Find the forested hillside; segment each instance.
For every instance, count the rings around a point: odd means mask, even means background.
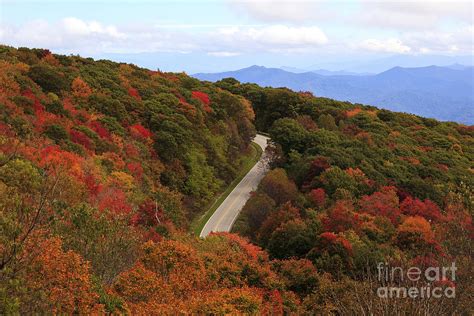
[[[284,314],[380,314],[395,307],[403,314],[463,312],[472,307],[473,178],[474,128],[315,97],[308,93],[261,87],[228,79],[212,84],[181,74],[152,71],[127,64],[51,54],[48,50],[0,47],[0,314],[52,313],[57,314]],[[216,194],[236,177],[256,130],[270,133],[272,168],[244,209],[236,228],[237,234],[219,233],[202,240],[188,233],[188,222],[201,214]],[[392,301],[377,299],[372,271],[378,262],[389,262],[404,266],[447,265],[455,260],[457,266],[456,299]]]
[[[234,79],[223,79],[217,85],[247,98],[253,103],[256,116],[256,125],[259,130],[268,131],[273,141],[273,169],[261,182],[258,190],[245,206],[235,230],[268,251],[271,258],[278,259],[298,258],[310,260],[321,274],[331,275],[331,281],[305,298],[305,302],[317,311],[330,295],[334,300],[322,313],[339,312],[346,314],[358,314],[361,309],[377,314],[390,313],[376,295],[377,263],[382,262],[405,268],[416,267],[449,266],[454,261],[458,268],[456,276],[456,299],[417,301],[411,306],[405,301],[389,301],[389,305],[411,315],[423,312],[442,314],[472,310],[472,263],[474,162],[474,127],[450,123],[444,123],[411,115],[314,97],[309,93],[297,93],[286,89],[262,88],[254,84],[241,84]]]
[[[188,220],[197,215],[219,189],[232,180],[255,132],[251,105],[244,98],[181,74],[155,72],[129,65],[70,56],[53,55],[47,50],[14,49],[2,46],[0,53],[0,314],[44,312],[52,311],[56,313],[129,312],[136,314],[190,312],[213,310],[217,312],[248,312],[270,308],[273,296],[281,298],[284,292],[264,253],[234,236],[218,236],[202,241],[184,238]]]

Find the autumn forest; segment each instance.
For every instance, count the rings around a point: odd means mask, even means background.
[[[474,127],[318,97],[308,92],[258,86],[227,78],[214,83],[198,80],[185,74],[153,71],[130,64],[53,54],[48,50],[0,46],[0,314],[120,314],[143,315],[179,314],[354,315],[468,315],[473,311],[474,267],[472,260],[474,193]],[[247,202],[230,233],[214,233],[202,240],[191,230],[191,223],[203,215],[219,194],[236,178],[252,150],[251,142],[257,132],[268,134],[271,140],[266,153],[271,168]],[[442,279],[437,286],[456,288],[456,298],[383,299],[377,296],[377,265],[381,262],[405,268],[457,265],[456,280]],[[407,279],[396,279],[396,284],[407,284]]]

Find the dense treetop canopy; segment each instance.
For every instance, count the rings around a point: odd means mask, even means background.
[[[142,314],[281,314],[285,313],[354,314],[363,309],[369,314],[378,314],[387,307],[367,290],[374,288],[370,274],[378,261],[394,262],[400,265],[446,264],[456,260],[460,274],[457,301],[428,302],[430,314],[465,311],[470,300],[463,293],[472,292],[470,255],[472,239],[474,131],[472,127],[331,100],[282,88],[264,88],[227,78],[216,83],[203,82],[183,74],[153,71],[122,63],[71,56],[56,55],[47,50],[0,46],[0,314],[34,313],[40,311],[62,314],[119,313]],[[245,206],[235,228],[238,234],[219,233],[202,240],[188,234],[189,221],[199,216],[218,193],[235,178],[257,130],[271,134],[270,153],[272,168]],[[423,306],[399,301],[399,308],[409,314]]]

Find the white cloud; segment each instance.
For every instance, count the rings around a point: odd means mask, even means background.
[[[38,47],[49,48],[61,52],[67,52],[76,50],[76,52],[93,51],[99,51],[104,48],[113,46],[115,42],[125,39],[126,35],[118,31],[116,27],[111,25],[104,25],[95,21],[85,21],[75,18],[65,18],[57,22],[53,23],[43,20],[34,20],[19,26],[1,24],[2,31],[0,35],[1,41],[10,45],[19,46]]]
[[[409,53],[412,49],[408,46],[404,44],[401,40],[394,38],[390,38],[382,40],[374,39],[368,39],[361,42],[358,46],[358,48],[363,49],[370,51],[376,52],[393,53],[397,53],[402,54]]]
[[[52,30],[47,22],[42,20],[34,20],[24,24],[18,28],[8,27],[4,33],[2,37],[3,42],[5,37],[5,42],[10,43],[16,44],[17,43],[25,46],[38,45],[45,42],[52,45],[57,45],[61,43],[61,39],[55,35],[55,30]]]
[[[103,26],[101,23],[94,21],[87,22],[74,17],[69,17],[64,19],[60,22],[64,28],[69,35],[74,35],[85,36],[97,34],[104,35],[116,38],[122,38],[126,36],[118,31],[116,27],[111,25],[109,26]]]
[[[226,30],[230,38],[245,47],[252,46],[244,43],[244,38],[255,43],[253,47],[262,50],[266,44],[268,51],[303,53],[313,50],[319,45],[324,44],[327,51],[331,50],[336,53],[365,52],[405,54],[472,54],[474,50],[474,3],[470,0],[303,0],[228,0],[232,8],[244,13],[255,21],[286,23],[295,29],[299,26],[318,25],[323,26],[332,39],[329,44],[324,33],[318,37],[316,30],[313,40],[302,35],[307,33],[301,29],[298,36],[287,35],[292,31],[274,29],[269,35],[263,31],[256,31],[254,37],[245,30],[235,28]],[[314,43],[304,45],[305,39]],[[281,43],[286,42],[286,46]]]
[[[218,29],[214,36],[216,42],[227,47],[231,47],[235,50],[254,51],[266,51],[289,50],[313,49],[327,43],[328,39],[326,35],[322,30],[315,26],[307,27],[291,27],[283,25],[269,25],[271,26],[253,27],[230,27]]]
[[[68,17],[55,22],[35,20],[19,25],[8,25],[0,23],[0,42],[8,45],[47,48],[59,53],[69,53],[90,55],[104,53],[130,53],[151,52],[200,53],[218,57],[229,57],[252,53],[262,53],[305,54],[322,51],[333,54],[346,54],[366,52],[414,54],[440,53],[445,54],[471,54],[474,50],[474,30],[473,25],[452,27],[448,30],[419,30],[400,32],[389,32],[377,30],[373,32],[356,29],[356,32],[349,31],[349,26],[342,28],[337,32],[329,28],[330,40],[323,30],[313,25],[300,26],[275,24],[255,25],[183,24],[176,28],[169,24],[142,23],[115,25],[92,21],[82,20],[75,17]]]
[[[360,5],[360,9],[353,17],[355,21],[363,25],[380,27],[401,30],[429,29],[440,28],[443,23],[457,23],[472,24],[474,12],[474,8],[471,0],[416,0],[404,1],[382,0],[359,0]]]
[[[227,0],[231,8],[259,21],[277,23],[291,23],[295,25],[304,25],[317,23],[338,24],[342,23],[366,27],[375,27],[402,31],[409,30],[417,30],[438,29],[445,23],[473,24],[474,6],[471,0],[275,0]]]
[[[50,22],[43,20],[35,20],[19,26],[0,24],[0,41],[6,44],[17,46],[37,47],[48,48],[60,53],[76,53],[85,54],[108,53],[129,53],[154,51],[175,52],[188,52],[196,48],[195,42],[188,33],[160,29],[147,25],[118,27],[113,25],[108,25],[95,21],[87,21],[72,17],[68,17],[55,22]]]
[[[377,52],[408,54],[458,54],[465,55],[474,53],[474,26],[469,26],[460,28],[450,31],[422,31],[406,33],[401,34],[399,38],[371,39],[367,39],[351,45],[355,49]]]
[[[431,52],[440,53],[451,53],[472,54],[474,51],[474,29],[473,25],[468,27],[464,27],[451,31],[429,31],[407,34],[404,37],[404,42],[411,47],[417,47],[421,53]]]

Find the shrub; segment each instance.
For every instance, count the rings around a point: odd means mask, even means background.
[[[46,127],[44,133],[48,137],[56,142],[60,142],[60,141],[69,139],[69,137],[67,132],[63,127],[59,125],[54,124]]]

